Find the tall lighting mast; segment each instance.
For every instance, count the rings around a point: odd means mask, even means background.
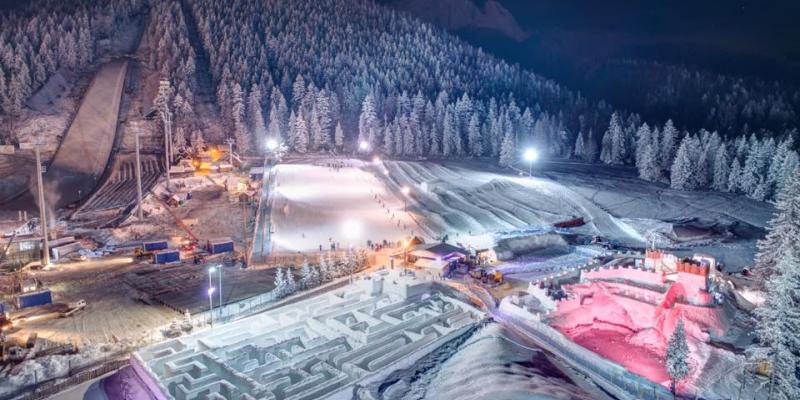
[[[40,148],[43,143],[41,139],[37,139],[35,146],[36,169],[38,192],[40,219],[43,241],[43,246],[42,261],[43,267],[48,267],[50,264],[48,233],[48,228],[44,193],[42,175],[43,174],[40,153]]]
[[[172,125],[172,114],[169,108],[168,100],[170,89],[170,83],[167,79],[162,79],[159,84],[159,97],[161,100],[161,108],[160,113],[164,124],[165,152],[166,182],[167,189],[169,190],[170,184],[170,167],[172,163],[172,153],[171,149],[172,135],[171,131]]]

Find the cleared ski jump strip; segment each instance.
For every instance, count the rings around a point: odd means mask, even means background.
[[[120,105],[128,65],[127,61],[113,61],[106,64],[99,69],[85,95],[76,115],[61,144],[56,155],[45,176],[47,191],[55,208],[60,208],[90,194],[97,184],[104,171],[114,144]]]

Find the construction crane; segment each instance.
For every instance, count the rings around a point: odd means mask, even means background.
[[[183,220],[176,215],[172,210],[170,206],[164,201],[156,196],[160,204],[168,211],[175,221],[176,225],[182,229],[191,239],[191,246],[194,247],[199,243],[199,239],[195,235],[183,221]]]

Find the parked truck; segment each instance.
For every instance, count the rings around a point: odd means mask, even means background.
[[[17,305],[19,309],[49,304],[53,303],[52,302],[52,295],[50,289],[46,289],[35,292],[32,292],[21,294],[17,296]]]
[[[180,261],[180,251],[177,249],[166,249],[164,250],[159,250],[153,254],[153,263],[158,264],[165,264]]]
[[[234,251],[234,244],[232,239],[228,238],[219,238],[215,239],[207,240],[206,250],[211,254],[219,254]]]

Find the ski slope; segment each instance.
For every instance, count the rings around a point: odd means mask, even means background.
[[[273,228],[272,241],[274,251],[318,251],[321,245],[324,250],[329,250],[331,242],[336,243],[338,248],[366,246],[368,240],[376,242],[401,240],[420,231],[415,223],[405,211],[401,191],[388,188],[368,169],[363,161],[322,159],[315,161],[277,165],[273,191],[271,219]],[[334,163],[340,163],[341,167],[333,167]]]
[[[450,243],[479,248],[493,247],[495,237],[509,237],[550,227],[553,223],[581,216],[588,222],[584,226],[572,229],[576,234],[597,235],[629,245],[643,245],[649,233],[659,237],[673,237],[680,226],[696,225],[710,237],[693,243],[693,250],[708,252],[730,265],[752,262],[752,254],[759,229],[768,221],[773,209],[770,205],[733,194],[677,191],[637,179],[631,169],[565,162],[549,162],[542,166],[532,179],[481,161],[446,162],[384,161],[379,163],[347,160],[322,159],[302,160],[279,165],[272,207],[272,221],[275,227],[274,247],[279,251],[300,251],[328,249],[330,240],[344,246],[364,246],[366,241],[399,240],[413,234],[430,241],[447,236]],[[335,162],[345,163],[343,168],[328,167]],[[404,187],[409,189],[408,196],[401,193]],[[407,212],[403,212],[404,201],[408,202]]]
[[[425,227],[434,235],[448,235],[457,242],[478,247],[486,247],[486,234],[544,226],[579,216],[584,217],[588,224],[577,230],[583,233],[600,235],[626,243],[639,244],[644,242],[644,236],[628,223],[612,215],[565,185],[546,179],[524,177],[474,169],[464,165],[457,165],[400,161],[391,161],[383,163],[389,172],[384,179],[389,188],[409,186],[414,200],[413,212],[421,214]]]

